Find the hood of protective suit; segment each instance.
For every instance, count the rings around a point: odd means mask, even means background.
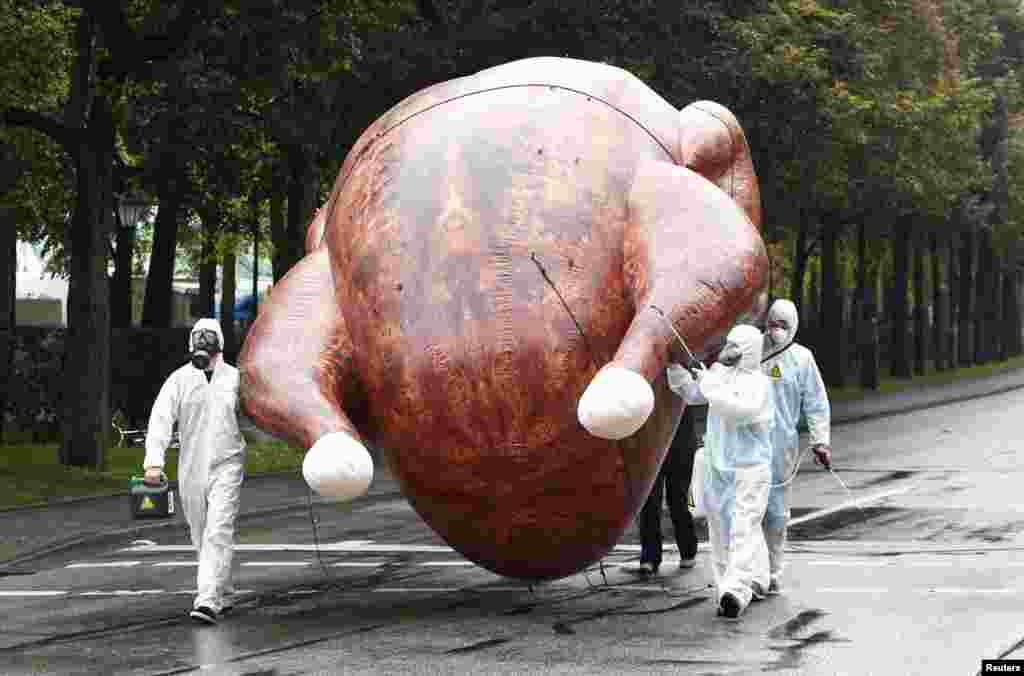
[[[193,335],[200,330],[212,330],[217,334],[219,343],[223,351],[224,345],[224,338],[220,324],[217,320],[210,318],[200,318],[195,324],[190,332],[189,337],[188,351],[191,353],[194,349],[193,340]]]
[[[798,327],[799,317],[795,306],[789,299],[779,299],[774,301],[769,310],[767,315],[766,322],[770,321],[774,319],[786,322],[788,327],[785,340],[780,344],[772,347],[780,347],[792,343],[795,337]]]
[[[761,362],[764,336],[756,327],[748,325],[740,325],[733,328],[726,337],[726,345],[733,344],[739,349],[741,354],[740,361],[736,364],[736,368],[742,371],[759,371]]]

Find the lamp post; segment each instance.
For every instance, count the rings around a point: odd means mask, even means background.
[[[119,223],[116,238],[116,248],[115,269],[112,292],[111,325],[116,328],[129,328],[132,323],[132,272],[137,223],[149,212],[149,204],[140,196],[132,194],[117,195],[117,211]]]

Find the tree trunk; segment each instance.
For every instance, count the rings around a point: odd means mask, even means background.
[[[270,222],[273,251],[272,256],[272,273],[275,284],[285,275],[289,268],[287,251],[288,247],[285,207],[285,194],[275,191],[270,197]]]
[[[975,294],[974,331],[973,341],[974,351],[974,364],[984,364],[990,362],[992,358],[992,349],[991,318],[993,303],[992,273],[994,266],[991,238],[991,231],[987,228],[982,228],[977,235],[977,269],[975,275]]]
[[[70,273],[73,291],[68,300],[68,329],[65,346],[63,413],[63,443],[59,452],[61,463],[98,468],[103,466],[105,445],[109,434],[110,347],[109,284],[107,275],[108,235],[112,229],[112,176],[115,136],[109,103],[104,96],[96,95],[87,129],[83,130],[76,164],[77,198],[71,233]]]
[[[798,315],[805,315],[803,304],[803,289],[808,257],[806,250],[807,229],[802,215],[797,235],[794,254],[793,276],[791,282],[791,299],[798,311]]]
[[[898,378],[912,378],[911,367],[907,347],[908,312],[907,300],[911,228],[905,216],[900,216],[900,221],[896,228],[894,243],[894,281],[892,303],[890,342],[890,359],[892,375]]]
[[[1009,273],[1001,270],[998,275],[999,284],[998,285],[1000,313],[999,318],[998,332],[1000,337],[999,343],[998,360],[1002,362],[1008,359],[1012,350],[1011,342],[1012,338],[1011,330],[1012,320],[1011,300],[1009,296],[1011,281]]]
[[[117,230],[115,268],[111,296],[111,325],[116,328],[129,328],[132,323],[132,273],[136,233],[136,226],[119,223]]]
[[[821,348],[823,375],[825,382],[830,385],[840,386],[844,385],[843,370],[843,335],[842,298],[839,275],[836,275],[838,234],[839,226],[829,223],[824,226],[822,245],[822,274],[820,316],[821,318],[819,334],[822,338],[817,342]]]
[[[173,279],[176,259],[177,235],[184,194],[184,173],[177,164],[177,149],[174,142],[180,135],[181,121],[171,123],[168,145],[161,154],[162,162],[166,169],[158,194],[159,206],[154,227],[154,237],[145,292],[142,323],[144,327],[165,328],[171,326],[173,307]]]
[[[219,219],[208,212],[203,214],[203,228],[201,250],[200,254],[198,304],[195,315],[199,317],[212,318],[216,316],[215,309],[215,303],[217,263],[214,241],[220,228]]]
[[[290,179],[288,197],[287,250],[287,265],[289,269],[304,257],[306,230],[316,211],[319,186],[319,177],[312,152],[301,146],[295,145],[288,148]]]
[[[946,277],[948,281],[947,288],[948,329],[945,346],[946,361],[949,369],[957,369],[959,362],[959,324],[958,326],[960,281],[957,253],[958,249],[958,236],[953,232],[949,232],[944,243],[945,249]]]
[[[259,245],[260,239],[259,216],[259,210],[260,200],[256,192],[250,195],[250,208],[252,223],[251,227],[253,240],[252,261],[252,305],[250,318],[250,322],[255,320],[258,311],[259,299]]]
[[[1006,273],[1004,293],[1004,305],[1007,322],[1005,329],[1005,337],[1007,344],[1007,358],[1015,357],[1020,354],[1021,344],[1021,319],[1018,294],[1019,273],[1011,267]]]
[[[943,338],[945,331],[946,309],[943,296],[946,288],[942,275],[943,262],[942,257],[942,249],[939,244],[939,237],[938,233],[932,233],[929,238],[931,259],[933,318],[931,336],[931,347],[933,354],[933,366],[936,371],[946,370]]]
[[[914,374],[923,375],[926,370],[926,362],[928,358],[928,341],[932,334],[928,330],[928,298],[925,288],[925,282],[924,249],[919,238],[915,238],[911,243],[913,247],[912,253],[914,268],[914,331]]]
[[[974,233],[966,229],[961,232],[960,239],[960,268],[959,272],[960,280],[959,298],[957,311],[958,327],[958,361],[960,366],[967,366],[974,363],[973,334],[974,287],[973,283],[974,277],[973,267],[974,253]]]
[[[874,289],[874,285],[868,285],[865,277],[864,294],[861,306],[861,321],[858,330],[859,341],[860,384],[863,389],[878,390],[880,382],[878,312]]]
[[[3,440],[5,418],[4,413],[7,407],[7,401],[11,394],[9,387],[13,352],[12,348],[16,323],[15,311],[17,256],[17,231],[15,219],[15,209],[0,209],[0,441]]]
[[[221,294],[221,325],[225,344],[223,350],[225,359],[234,362],[237,351],[237,340],[235,326],[235,316],[234,311],[236,291],[236,279],[237,275],[236,268],[237,260],[235,252],[230,250],[223,255]]]

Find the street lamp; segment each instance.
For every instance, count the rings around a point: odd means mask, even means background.
[[[148,202],[141,196],[129,193],[117,195],[117,208],[120,224],[117,234],[115,269],[112,297],[111,319],[113,327],[127,328],[132,325],[132,267],[136,235],[136,227],[143,217],[148,214],[150,208]]]
[[[126,228],[132,228],[136,227],[139,221],[146,215],[149,210],[149,203],[140,196],[132,194],[117,195],[117,206],[121,227]]]

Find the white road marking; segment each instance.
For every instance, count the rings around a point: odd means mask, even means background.
[[[122,590],[100,591],[96,591],[82,592],[75,595],[83,597],[98,596],[135,596],[161,594],[167,593],[162,589],[150,589],[148,590]]]
[[[807,565],[816,566],[856,567],[882,567],[890,565],[890,562],[884,561],[810,561]]]
[[[400,553],[453,553],[454,550],[446,546],[422,545],[398,545],[351,543],[340,543],[328,544],[324,543],[318,547],[314,544],[240,544],[233,547],[235,552],[345,552]],[[188,545],[158,545],[156,546],[135,546],[122,549],[118,552],[143,554],[156,553],[195,552],[194,546]]]
[[[233,547],[235,552],[295,552],[306,553],[319,551],[323,553],[334,552],[384,553],[428,553],[443,554],[447,553],[458,554],[451,547],[436,545],[381,544],[370,541],[345,541],[336,543],[312,544],[238,544]],[[192,552],[196,551],[192,545],[138,545],[120,549],[118,553],[150,554]],[[614,546],[614,551],[620,553],[635,553],[641,550],[640,545],[624,544]],[[678,551],[677,545],[665,543],[663,551]],[[708,551],[710,546],[706,543],[699,543],[698,551]]]
[[[260,561],[256,562],[245,562],[240,565],[246,567],[303,567],[311,565],[312,562],[304,561]]]
[[[12,591],[0,591],[0,597],[53,597],[70,594],[68,591],[49,591],[27,590],[16,590]]]
[[[992,593],[998,594],[1009,593],[1015,593],[1021,590],[1010,588],[965,588],[943,587],[936,587],[928,590],[929,592],[936,593],[964,594],[977,593],[985,594]]]
[[[97,568],[120,567],[132,567],[142,564],[142,561],[110,561],[108,562],[80,562],[67,565],[66,568]]]
[[[912,484],[873,495],[846,501],[837,505],[810,513],[794,519],[789,522],[790,527],[829,515],[844,510],[851,508],[858,507],[890,497],[909,492],[916,488],[917,484]]]
[[[198,561],[171,561],[169,562],[162,562],[151,564],[155,567],[191,567],[198,566]]]
[[[641,551],[641,545],[637,544],[622,544],[614,546],[614,551],[619,552],[628,552],[632,553]],[[678,551],[678,546],[675,544],[669,544],[667,543],[663,545],[663,551]],[[698,543],[698,551],[710,551],[710,545],[705,542]]]
[[[389,562],[339,562],[337,563],[330,564],[330,567],[350,567],[354,568],[369,567],[380,567],[389,565]]]
[[[449,567],[474,566],[475,564],[470,561],[428,561],[426,562],[418,563],[417,566]]]
[[[410,587],[408,588],[378,588],[371,590],[376,593],[429,593],[469,591],[459,587]]]
[[[1015,594],[1024,592],[1024,589],[1014,588],[969,588],[947,587],[932,587],[930,588],[910,589],[902,588],[895,591],[899,593],[914,592],[928,594]],[[889,588],[847,587],[820,587],[813,591],[821,593],[842,593],[865,594],[871,593],[884,594],[894,591]]]

